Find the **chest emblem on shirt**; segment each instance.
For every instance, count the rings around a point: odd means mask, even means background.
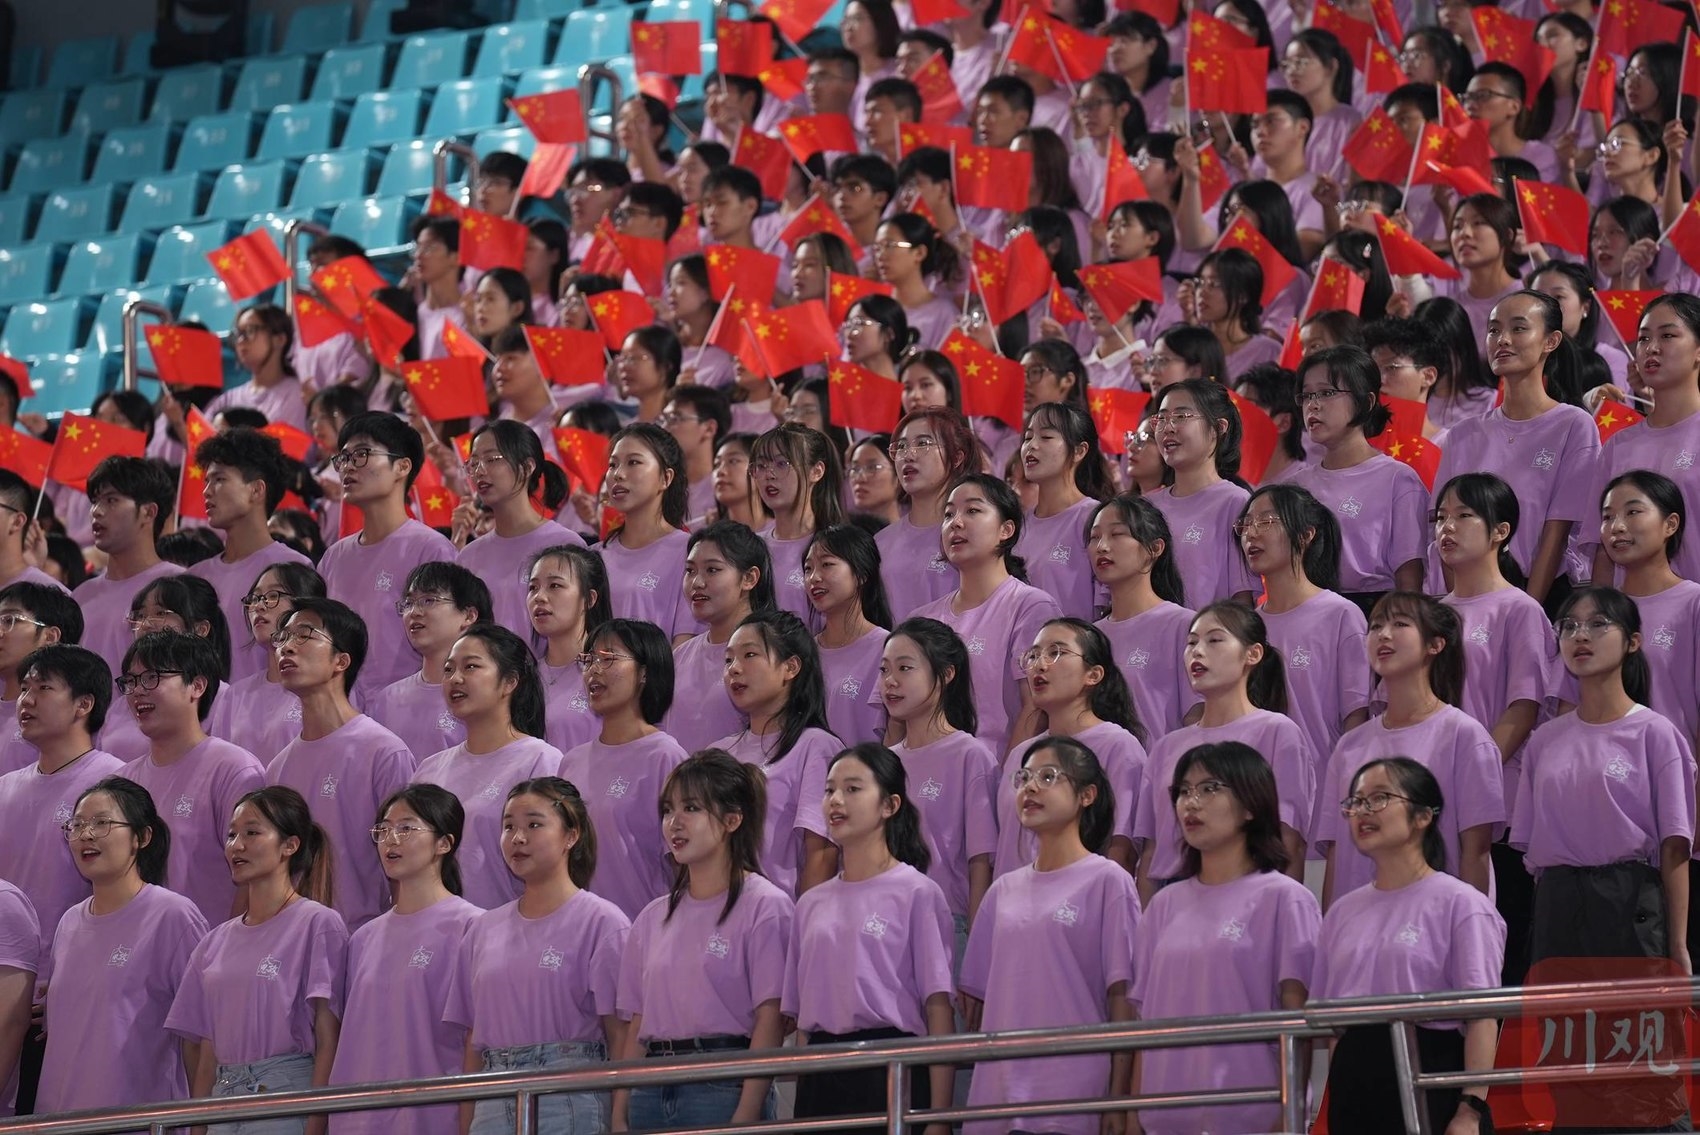
[[[1469,635],[1470,640],[1479,645],[1488,645],[1491,640],[1491,632],[1485,624],[1478,624],[1470,630]]]
[[[538,963],[540,968],[558,972],[564,964],[564,954],[559,950],[553,947],[546,947],[542,952]]]
[[[857,677],[852,675],[846,677],[837,690],[841,695],[852,698],[859,696],[862,685]]]
[[[705,953],[716,958],[723,959],[727,958],[730,952],[731,945],[728,939],[718,933],[713,933],[706,942]]]
[[[64,800],[60,800],[55,807],[53,819],[56,825],[63,825],[72,818],[73,812],[71,802]]]
[[[1218,938],[1238,942],[1244,939],[1247,927],[1237,919],[1230,917],[1221,926],[1218,933]]]
[[[1354,497],[1348,497],[1338,505],[1338,511],[1346,516],[1354,518],[1358,517],[1363,507],[1362,503]]]
[[[1633,770],[1629,761],[1621,755],[1614,755],[1605,767],[1604,771],[1606,776],[1620,783],[1624,783],[1628,781]]]
[[[863,924],[861,932],[882,940],[889,926],[887,920],[877,914],[870,914]]]
[[[948,565],[942,555],[936,554],[928,561],[927,570],[936,574],[942,574],[946,572]]]
[[[335,775],[327,774],[321,783],[319,792],[322,797],[335,797],[337,793],[337,787],[338,781]]]
[[[1312,662],[1312,656],[1308,649],[1302,646],[1298,646],[1289,654],[1289,665],[1295,669],[1308,669]]]
[[[1069,926],[1075,926],[1080,916],[1080,910],[1066,900],[1053,912],[1053,921]]]
[[[110,967],[124,968],[132,956],[132,948],[126,945],[119,945],[114,947],[109,956],[107,964]]]
[[[630,783],[622,777],[617,776],[614,780],[609,783],[606,794],[611,797],[622,798],[627,795],[631,787]]]
[[[433,952],[425,947],[419,946],[412,954],[409,961],[409,968],[423,969],[428,968],[433,958]]]
[[[802,568],[799,567],[794,569],[787,575],[786,580],[787,585],[794,588],[801,588],[804,583],[804,574]]]
[[[260,979],[272,981],[279,980],[281,973],[281,960],[269,954],[260,961],[255,975]]]
[[[966,645],[968,653],[975,656],[983,655],[986,645],[984,640],[980,636],[976,635],[970,638]]]
[[[1127,657],[1127,663],[1130,668],[1139,669],[1146,669],[1150,660],[1150,653],[1142,648],[1134,648]]]
[[[374,590],[378,591],[387,592],[392,591],[394,586],[394,576],[388,571],[380,571],[377,575],[374,582]]]
[[[1555,469],[1557,456],[1554,451],[1543,447],[1535,455],[1531,463],[1533,468],[1544,470]]]
[[[1694,453],[1685,449],[1680,451],[1674,463],[1674,468],[1681,470],[1691,468],[1694,463]]]
[[[302,715],[302,706],[297,702],[290,706],[286,713],[286,720],[293,722],[300,722],[303,720]]]
[[[1651,641],[1654,645],[1666,651],[1672,650],[1676,642],[1675,632],[1667,625],[1660,625],[1652,634]]]
[[[586,694],[581,693],[573,696],[569,702],[569,709],[577,713],[587,713],[589,710],[588,698]]]
[[[1066,564],[1070,562],[1071,554],[1070,546],[1063,544],[1053,546],[1049,553],[1049,558],[1052,563]]]
[[[1406,923],[1395,936],[1395,941],[1399,944],[1413,948],[1420,944],[1422,935],[1420,930],[1414,923]]]
[[[174,806],[174,814],[181,817],[192,816],[194,809],[194,800],[187,794],[182,794],[177,800]]]
[[[1184,534],[1183,538],[1187,543],[1194,544],[1198,544],[1202,542],[1205,534],[1203,528],[1196,524],[1189,526]]]
[[[922,799],[937,800],[942,796],[943,785],[929,776],[917,789],[918,794]]]
[[[439,731],[446,733],[452,732],[455,727],[457,720],[450,712],[445,709],[439,716],[437,720],[437,727]]]
[[[659,578],[654,572],[645,572],[638,578],[637,583],[638,587],[647,591],[652,591],[656,590],[660,582]]]
[[[478,795],[479,799],[493,800],[497,798],[502,791],[501,782],[493,781],[486,784],[480,791]]]

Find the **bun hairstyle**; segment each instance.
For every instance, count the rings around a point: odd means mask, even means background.
[[[1479,517],[1490,533],[1502,523],[1509,527],[1503,541],[1497,548],[1497,565],[1502,576],[1515,587],[1522,588],[1527,584],[1527,575],[1509,551],[1520,520],[1520,506],[1515,493],[1505,481],[1492,473],[1472,472],[1455,476],[1445,484],[1435,498],[1437,504],[1443,504],[1448,496],[1452,496],[1459,504]]]
[[[1358,795],[1363,777],[1371,770],[1378,767],[1384,768],[1399,794],[1405,797],[1405,806],[1409,809],[1413,822],[1426,812],[1429,822],[1422,833],[1422,849],[1424,858],[1430,868],[1437,872],[1445,872],[1447,857],[1445,842],[1438,821],[1444,806],[1444,798],[1437,779],[1427,767],[1408,757],[1390,757],[1370,761],[1356,771],[1351,780],[1350,795]]]
[[[450,839],[450,849],[437,861],[442,884],[451,893],[458,896],[464,893],[457,855],[462,842],[465,819],[464,808],[456,795],[436,784],[416,782],[390,794],[377,809],[374,826],[381,824],[390,809],[399,804],[408,807],[437,837]]]
[[[978,717],[971,684],[971,660],[965,644],[953,629],[939,620],[925,617],[913,617],[900,622],[885,639],[887,643],[899,635],[908,638],[916,644],[931,669],[934,688],[939,691],[938,710],[948,724],[959,731],[972,735],[978,732]]]
[[[1251,815],[1244,828],[1247,850],[1257,870],[1263,873],[1284,872],[1290,861],[1282,838],[1278,791],[1272,768],[1263,755],[1243,742],[1229,741],[1196,746],[1183,753],[1176,766],[1169,788],[1169,799],[1178,809],[1180,792],[1189,773],[1196,767],[1225,784],[1240,807]],[[1181,878],[1195,877],[1201,869],[1202,857],[1199,851],[1182,838],[1183,867]]]
[[[1238,601],[1220,600],[1206,606],[1197,613],[1192,624],[1193,629],[1206,617],[1214,618],[1230,634],[1245,647],[1260,646],[1264,652],[1247,677],[1247,696],[1255,707],[1272,712],[1285,714],[1288,710],[1288,698],[1282,656],[1269,639],[1264,621],[1256,610]]]
[[[1244,523],[1258,499],[1266,499],[1279,521],[1288,540],[1293,558],[1300,561],[1305,577],[1317,587],[1331,591],[1338,591],[1342,538],[1339,524],[1332,511],[1318,501],[1308,490],[1296,485],[1277,483],[1256,489],[1242,509],[1238,519]]]
[[[479,640],[487,649],[496,668],[498,680],[513,679],[516,684],[511,696],[509,711],[513,727],[530,736],[540,738],[544,737],[544,696],[534,654],[524,640],[506,628],[490,622],[477,622],[467,629],[456,642],[471,638]]]
[[[1114,656],[1114,650],[1107,637],[1097,626],[1078,618],[1064,617],[1050,620],[1043,627],[1065,627],[1072,635],[1079,650],[1083,667],[1088,669],[1096,667],[1103,671],[1103,678],[1088,691],[1088,704],[1093,714],[1102,720],[1119,725],[1135,736],[1143,745],[1147,738],[1147,731],[1140,720],[1130,687]]]
[[[1020,539],[1023,524],[1024,512],[1020,499],[1012,488],[999,477],[988,473],[973,473],[957,478],[948,488],[946,500],[962,487],[972,487],[980,490],[999,515],[999,521],[1012,523],[1014,527],[1012,535],[997,547],[1009,575],[1023,582],[1027,582],[1025,560],[1014,551]]]
[[[742,817],[738,826],[726,835],[731,864],[729,887],[717,924],[731,915],[749,875],[762,875],[760,857],[765,828],[767,794],[765,774],[756,766],[746,764],[722,749],[711,748],[698,751],[670,771],[659,794],[658,810],[663,816],[673,801],[698,804],[723,825],[732,814]],[[671,917],[688,888],[689,869],[677,864],[669,895],[667,919]]]
[[[1599,614],[1611,620],[1621,631],[1625,640],[1625,653],[1621,668],[1621,678],[1625,691],[1632,701],[1644,706],[1650,705],[1650,668],[1644,648],[1631,649],[1628,644],[1630,639],[1641,632],[1641,617],[1637,603],[1620,590],[1611,587],[1591,586],[1575,590],[1567,597],[1557,612],[1555,623],[1571,616],[1573,611],[1585,600],[1592,600]]]
[[[1416,624],[1425,644],[1440,638],[1443,648],[1429,660],[1429,684],[1432,692],[1446,704],[1461,708],[1466,670],[1466,657],[1462,647],[1461,620],[1453,608],[1419,592],[1395,591],[1383,595],[1372,609],[1368,625],[1371,630],[1396,617],[1410,618]]]
[[[1159,598],[1185,607],[1184,585],[1173,556],[1173,539],[1164,514],[1146,498],[1133,494],[1121,494],[1110,499],[1093,511],[1086,524],[1083,540],[1089,544],[1091,529],[1107,511],[1127,526],[1133,537],[1148,553],[1156,556],[1150,571],[1152,588]]]
[[[137,844],[136,863],[138,873],[144,883],[164,886],[171,843],[170,829],[158,812],[153,798],[145,787],[123,776],[109,776],[88,787],[78,796],[75,807],[92,795],[103,792],[112,799]]]
[[[280,785],[273,785],[248,793],[237,800],[233,812],[244,804],[251,805],[277,831],[281,842],[293,838],[299,840],[299,849],[290,857],[289,874],[292,887],[301,896],[326,906],[333,905],[333,855],[327,832],[313,820],[305,799],[294,789]]]
[[[900,758],[888,748],[878,742],[864,742],[841,751],[830,762],[828,772],[846,759],[857,759],[870,770],[878,787],[882,803],[887,799],[895,798],[899,801],[897,811],[884,822],[884,837],[887,848],[893,857],[923,873],[931,867],[932,855],[923,837],[921,814],[909,796],[906,771]]]
[[[522,485],[527,496],[541,499],[546,513],[557,512],[567,500],[569,488],[566,476],[560,466],[548,460],[538,435],[525,423],[509,419],[497,419],[478,430],[473,437],[473,443],[486,434],[491,435],[498,450]]]
[[[567,864],[569,878],[580,889],[589,888],[598,859],[596,834],[584,800],[575,785],[561,777],[547,776],[522,780],[507,793],[506,800],[510,801],[522,795],[534,795],[549,802],[560,816],[567,831],[576,833],[578,837],[569,850]]]
[[[1102,855],[1108,848],[1113,832],[1115,802],[1112,789],[1104,769],[1093,751],[1076,739],[1057,736],[1048,736],[1032,744],[1023,754],[1021,766],[1025,767],[1033,761],[1036,755],[1047,755],[1068,778],[1078,796],[1090,788],[1096,789],[1095,799],[1084,805],[1079,818],[1080,839],[1087,850]]]

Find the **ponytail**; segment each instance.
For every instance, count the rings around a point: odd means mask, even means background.
[[[922,820],[918,809],[909,796],[906,771],[900,759],[888,748],[877,742],[865,742],[840,751],[829,765],[829,771],[845,758],[854,759],[865,765],[873,775],[882,800],[896,798],[899,804],[896,812],[886,819],[883,828],[886,846],[893,857],[925,874],[931,865],[932,856],[922,835]]]
[[[1262,656],[1247,675],[1247,697],[1255,707],[1271,712],[1285,714],[1289,706],[1283,659],[1269,639],[1264,621],[1259,613],[1245,604],[1232,600],[1221,600],[1204,607],[1194,618],[1193,625],[1206,616],[1214,618],[1235,638],[1247,647],[1262,646]]]
[[[567,866],[569,878],[580,889],[588,888],[593,877],[597,859],[597,844],[595,831],[584,800],[575,785],[559,776],[544,776],[521,781],[508,792],[506,799],[510,801],[521,795],[534,795],[549,801],[561,817],[567,830],[579,836],[568,852]]]
[[[326,906],[333,905],[333,852],[325,829],[313,820],[305,799],[294,789],[280,785],[271,785],[244,795],[236,802],[233,811],[245,804],[253,806],[278,833],[281,842],[293,838],[299,841],[299,850],[290,857],[289,876],[293,889],[303,897]]]

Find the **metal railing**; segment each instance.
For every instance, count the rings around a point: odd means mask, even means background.
[[[462,196],[464,204],[472,204],[476,185],[480,176],[480,161],[475,149],[469,144],[454,138],[446,138],[435,143],[432,150],[433,160],[433,190],[447,195],[448,175],[448,159],[451,154],[460,157],[466,166]]]
[[[138,333],[142,315],[152,316],[161,323],[170,324],[176,320],[171,311],[162,305],[139,298],[134,298],[125,303],[121,315],[121,346],[122,352],[121,389],[125,391],[137,391],[140,378],[158,379],[157,370],[141,367],[140,362]]]
[[[1303,1073],[1306,1042],[1332,1037],[1347,1027],[1386,1024],[1393,1030],[1396,1069],[1404,1092],[1406,1135],[1433,1135],[1418,1101],[1425,1090],[1596,1078],[1613,1079],[1648,1073],[1564,1064],[1452,1073],[1422,1073],[1410,1027],[1417,1021],[1539,1016],[1693,1005],[1700,981],[1671,978],[1314,1002],[1302,1010],[987,1034],[961,1035],[612,1063],[557,1072],[480,1073],[373,1085],[354,1085],[253,1097],[193,1100],[0,1122],[0,1131],[22,1135],[100,1135],[146,1127],[158,1135],[178,1126],[499,1099],[516,1100],[515,1135],[534,1135],[534,1103],[540,1095],[699,1083],[704,1081],[826,1073],[885,1067],[887,1074],[887,1114],[771,1122],[693,1129],[694,1135],[759,1135],[766,1132],[826,1132],[883,1123],[889,1135],[903,1135],[927,1123],[1232,1104],[1280,1104],[1284,1131],[1305,1131],[1306,1095]],[[924,1066],[1149,1049],[1272,1042],[1279,1053],[1280,1080],[1272,1087],[913,1110],[908,1104],[911,1075]],[[1695,1071],[1700,1061],[1682,1061],[1678,1070]]]
[[[300,287],[298,276],[298,266],[300,262],[300,233],[306,232],[316,236],[330,236],[330,228],[308,220],[297,218],[287,221],[284,232],[284,260],[289,269],[285,282],[285,296],[284,309],[294,315],[295,303]]]
[[[620,108],[624,100],[624,88],[620,75],[607,66],[598,64],[585,64],[579,69],[577,85],[584,117],[588,154],[590,144],[600,141],[607,147],[610,155],[623,160],[626,153],[619,140],[617,126]],[[609,88],[610,100],[606,129],[595,124],[599,117],[594,110],[600,89],[604,85]]]

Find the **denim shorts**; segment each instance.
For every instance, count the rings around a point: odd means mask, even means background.
[[[540,1135],[599,1135],[609,1129],[610,1103],[607,1093],[579,1092],[538,1096],[535,1131]],[[602,1043],[577,1042],[573,1043],[548,1043],[483,1050],[484,1071],[558,1071],[607,1061],[606,1049]],[[497,1099],[478,1100],[469,1135],[512,1135],[516,1121],[515,1099]]]
[[[246,1064],[218,1065],[212,1097],[234,1097],[303,1090],[312,1088],[313,1057],[308,1054],[289,1054]],[[209,1126],[209,1135],[303,1135],[308,1117],[294,1116],[252,1120]]]

